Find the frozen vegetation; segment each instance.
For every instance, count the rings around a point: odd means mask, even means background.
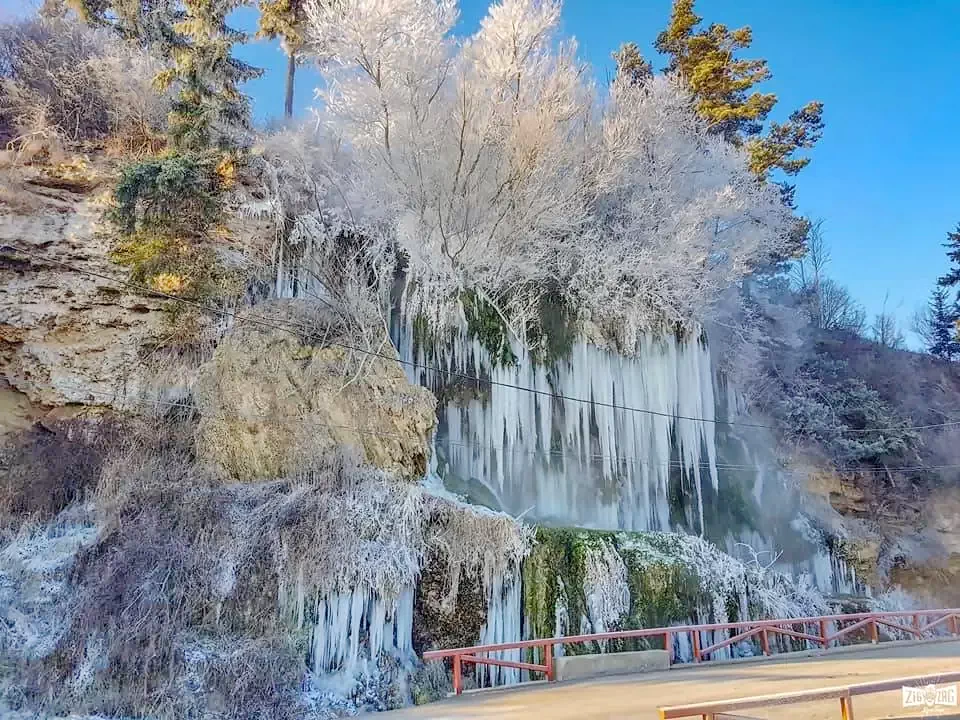
[[[799,475],[820,464],[876,468],[922,451],[906,405],[883,383],[851,378],[855,363],[866,378],[871,362],[830,345],[822,305],[812,314],[808,288],[785,283],[782,264],[805,229],[779,187],[752,170],[750,149],[697,113],[698,97],[680,74],[619,73],[608,88],[596,87],[572,40],[560,37],[560,5],[552,0],[499,0],[469,38],[454,34],[459,11],[453,0],[342,0],[298,4],[296,52],[318,62],[322,78],[311,123],[263,134],[228,118],[235,85],[199,82],[198,67],[230,50],[225,19],[202,15],[213,5],[187,3],[193,44],[165,47],[164,2],[149,13],[149,42],[121,42],[107,25],[135,38],[126,4],[94,30],[64,16],[4,26],[0,46],[0,129],[19,163],[44,163],[44,193],[92,193],[105,179],[75,178],[76,165],[53,163],[69,148],[138,155],[117,181],[104,221],[116,236],[102,260],[125,265],[154,305],[133,302],[123,321],[95,323],[96,339],[75,342],[85,353],[134,316],[167,313],[164,337],[131,353],[138,375],[96,378],[97,393],[77,390],[94,412],[11,434],[0,455],[0,588],[2,713],[92,713],[105,718],[324,718],[436,699],[449,689],[448,667],[418,660],[425,649],[624,629],[822,614],[837,598],[871,594],[852,564],[854,536],[827,502],[809,502]],[[43,345],[16,355],[22,388],[63,373],[67,349]],[[159,135],[166,116],[203,118],[200,148]],[[481,665],[469,682],[482,686],[518,683],[530,673]],[[102,227],[77,241],[73,227],[47,244],[94,254]],[[40,264],[26,254],[8,261],[19,293]],[[60,232],[63,222],[30,216],[36,199],[21,204],[30,233]],[[566,652],[609,652],[646,647],[645,641],[611,641]],[[882,609],[911,603],[902,589],[866,598]],[[55,317],[17,300],[10,322]],[[99,285],[91,305],[109,305],[120,290]],[[877,541],[886,569],[894,567],[894,544]],[[676,635],[674,655],[689,660],[689,636]],[[56,195],[57,218],[81,201]],[[224,102],[190,116],[191,101]]]

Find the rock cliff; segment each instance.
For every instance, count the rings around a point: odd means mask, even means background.
[[[163,301],[129,292],[121,285],[95,276],[120,279],[124,276],[109,259],[109,240],[98,229],[109,168],[77,160],[57,167],[21,165],[0,169],[0,245],[13,246],[0,259],[0,403],[0,433],[50,415],[70,414],[83,406],[109,405],[120,402],[139,382],[143,348],[160,338],[164,330]]]

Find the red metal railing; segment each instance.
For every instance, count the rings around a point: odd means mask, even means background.
[[[825,649],[861,630],[868,631],[871,643],[879,643],[881,626],[921,639],[939,628],[940,634],[957,635],[960,628],[960,609],[901,611],[831,615],[824,616],[666,627],[540,639],[423,652],[423,660],[452,659],[454,693],[460,694],[463,688],[462,673],[464,664],[500,666],[543,674],[549,682],[554,680],[554,646],[603,641],[661,637],[673,663],[673,636],[679,634],[690,634],[694,663],[709,660],[717,651],[750,638],[758,637],[763,655],[771,655],[770,634],[806,641]],[[541,648],[544,659],[543,664],[479,656],[483,653]],[[701,647],[702,633],[729,630],[742,631],[706,647]],[[829,624],[852,623],[829,633]],[[908,619],[908,624],[896,620]]]

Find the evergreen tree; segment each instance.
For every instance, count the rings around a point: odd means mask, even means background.
[[[950,308],[947,298],[947,292],[942,288],[936,288],[933,292],[928,306],[929,330],[929,336],[927,340],[927,350],[935,356],[950,360],[954,359],[960,350],[956,337],[956,311]]]
[[[285,117],[291,118],[293,114],[294,80],[299,51],[304,41],[301,29],[303,21],[303,0],[260,0],[260,15],[257,36],[263,38],[281,38],[283,47],[288,57],[284,111]]]
[[[238,84],[261,75],[263,71],[231,56],[232,44],[245,41],[246,35],[227,26],[226,15],[238,5],[230,0],[184,0],[185,16],[174,26],[180,38],[171,52],[175,66],[158,76],[157,85],[164,90],[175,82],[179,84],[179,91],[169,118],[169,132],[175,147],[182,150],[202,150],[214,144],[229,146],[232,142],[222,130],[226,127],[247,127],[250,119],[249,98],[240,92]]]
[[[246,35],[227,26],[226,17],[230,11],[243,4],[243,0],[91,0],[45,0],[50,4],[65,2],[86,22],[93,25],[112,27],[123,37],[147,45],[173,61],[173,66],[158,75],[155,82],[159,90],[164,91],[177,83],[178,93],[169,120],[169,133],[175,147],[184,150],[201,150],[211,145],[230,145],[223,131],[214,137],[216,127],[247,127],[250,114],[249,99],[238,90],[242,82],[259,76],[262,71],[231,56],[233,44],[246,41]]]
[[[698,113],[710,123],[712,129],[736,144],[744,146],[749,154],[751,171],[764,178],[776,167],[793,176],[809,163],[809,158],[793,157],[796,150],[813,147],[822,134],[822,103],[812,102],[791,114],[786,123],[771,123],[767,135],[761,136],[764,123],[777,101],[776,94],[755,91],[756,86],[771,76],[766,60],[738,59],[735,54],[750,47],[753,33],[748,26],[732,30],[721,24],[712,24],[705,29],[696,30],[702,19],[694,10],[695,0],[674,0],[670,21],[666,29],[657,37],[656,48],[670,58],[667,70],[681,73],[693,93]]]
[[[642,55],[637,45],[631,42],[622,44],[619,50],[612,55],[616,63],[616,70],[617,76],[627,76],[632,83],[640,83],[651,77],[653,73],[652,66]]]
[[[183,12],[175,0],[43,0],[46,8],[64,4],[74,10],[84,22],[93,25],[112,28],[125,39],[151,46],[154,50],[166,55],[175,42],[174,24],[183,17]]]
[[[944,245],[948,250],[948,257],[952,265],[948,273],[939,279],[938,284],[942,287],[954,287],[960,284],[960,222],[955,231],[947,233],[947,241]]]

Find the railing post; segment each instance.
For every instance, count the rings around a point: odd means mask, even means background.
[[[672,664],[672,653],[673,649],[672,644],[672,635],[669,631],[664,633],[664,648],[668,654],[668,666]]]
[[[876,645],[879,641],[878,625],[877,624],[876,619],[871,619],[870,625],[871,633],[871,642]]]
[[[545,672],[547,681],[550,682],[554,681],[555,677],[554,664],[554,648],[553,644],[548,644],[544,646],[544,663],[546,667],[546,671]]]
[[[700,639],[698,630],[695,629],[691,631],[692,635],[692,640],[694,660],[696,662],[701,662],[700,645]]]
[[[849,695],[841,698],[840,699],[841,716],[842,720],[854,720],[852,699]]]
[[[459,695],[462,694],[462,680],[461,655],[453,655],[453,686],[455,695]]]
[[[952,635],[956,635],[958,630],[957,625],[957,615],[951,615],[948,622],[949,630]]]
[[[828,648],[829,646],[827,631],[827,624],[826,620],[821,619],[819,623],[821,640],[821,644],[824,649]]]
[[[762,651],[765,656],[769,656],[770,654],[768,631],[766,627],[764,627],[761,632],[761,645]]]

